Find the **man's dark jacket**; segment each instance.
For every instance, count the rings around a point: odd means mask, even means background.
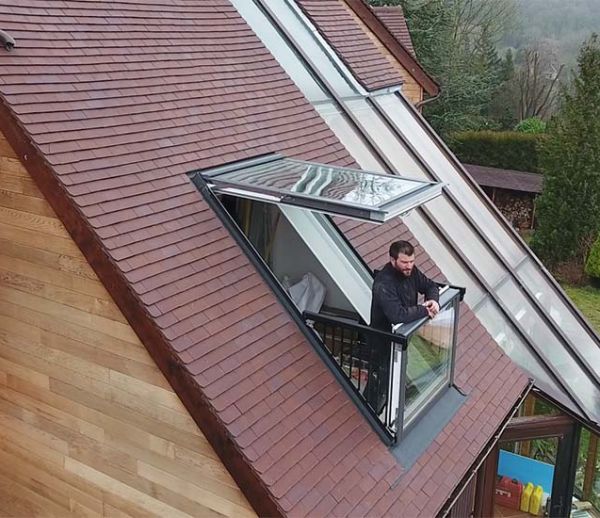
[[[423,305],[417,305],[418,293],[425,294],[425,300],[439,300],[439,293],[437,285],[423,274],[417,267],[413,268],[411,275],[407,277],[388,263],[383,269],[377,272],[373,283],[371,313],[371,327],[390,332],[392,324],[410,322],[428,316],[428,311]]]

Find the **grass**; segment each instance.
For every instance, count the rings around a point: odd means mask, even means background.
[[[576,287],[566,284],[562,284],[564,289],[575,304],[586,317],[599,334],[600,332],[600,289],[590,286]]]
[[[409,347],[407,371],[410,381],[416,381],[421,377],[438,368],[447,361],[448,350],[441,349],[420,336],[416,334],[412,336]]]

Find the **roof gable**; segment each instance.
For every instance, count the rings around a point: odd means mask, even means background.
[[[377,16],[383,22],[390,32],[411,54],[416,60],[416,55],[406,20],[401,5],[391,6],[371,7]]]
[[[370,90],[400,85],[404,80],[401,74],[377,47],[372,39],[362,30],[353,14],[344,3],[337,0],[297,0],[299,5],[331,45],[336,52],[349,67],[364,87]]]
[[[363,0],[296,0],[298,4],[318,30],[367,90],[373,90],[400,85],[403,81],[403,77],[396,64],[400,64],[429,95],[438,95],[439,87],[421,66],[412,54]]]

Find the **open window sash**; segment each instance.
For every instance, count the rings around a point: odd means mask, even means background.
[[[278,155],[270,155],[198,172],[213,192],[270,203],[293,206],[327,214],[352,218],[377,223],[383,223],[394,217],[405,214],[414,208],[440,195],[442,191],[442,184],[425,182],[396,176],[291,159]]]

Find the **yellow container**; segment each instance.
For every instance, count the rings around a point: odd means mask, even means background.
[[[534,488],[533,484],[529,481],[525,486],[522,492],[520,502],[520,511],[527,512],[529,511],[530,501]]]
[[[531,496],[529,509],[529,513],[536,516],[540,514],[541,507],[543,495],[543,487],[539,485],[535,487],[535,488]]]

